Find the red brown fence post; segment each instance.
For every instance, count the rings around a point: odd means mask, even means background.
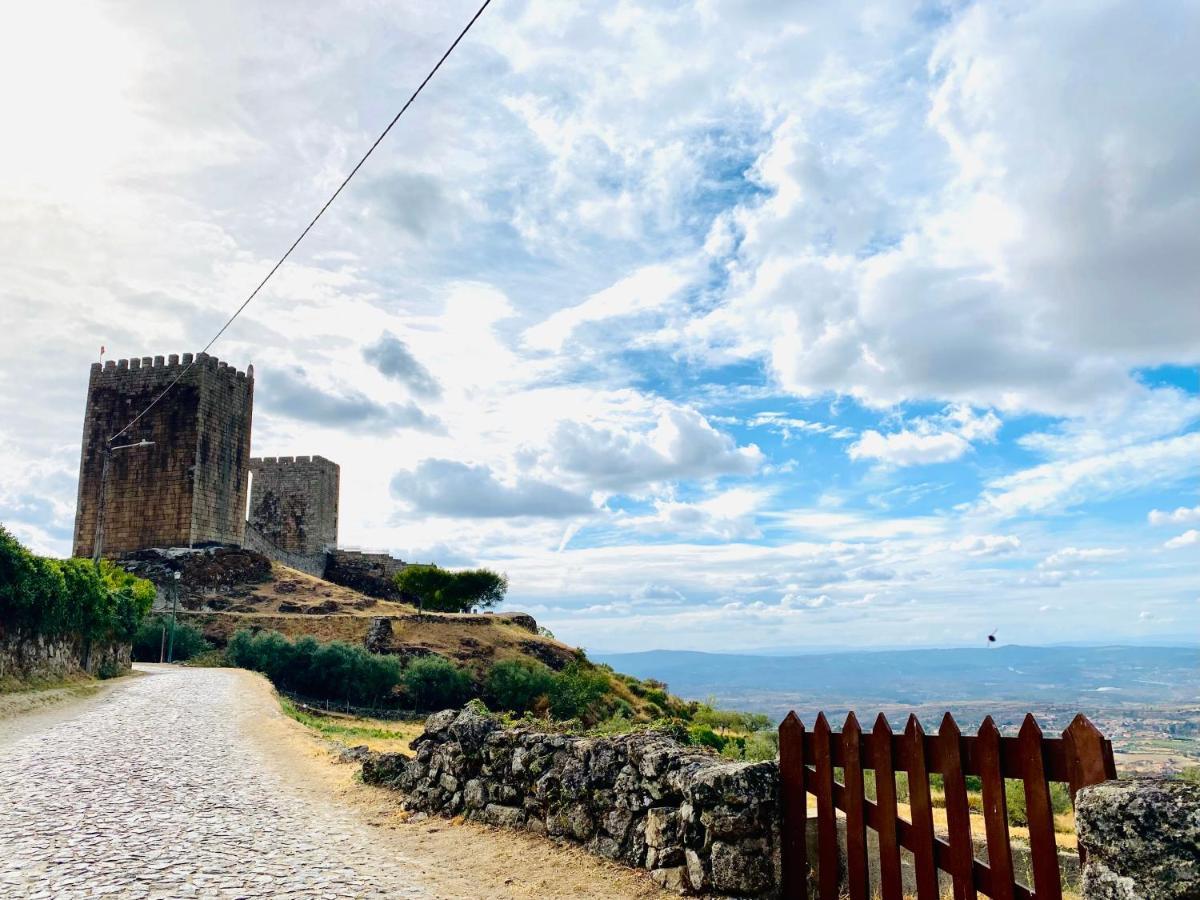
[[[988,863],[991,874],[991,897],[995,900],[1013,900],[1013,865],[1008,824],[1007,804],[1001,754],[1001,735],[992,718],[988,715],[980,727],[976,744],[976,759],[982,784],[982,798],[988,853]]]
[[[885,900],[903,900],[900,851],[897,834],[897,809],[896,786],[893,762],[893,732],[884,714],[880,713],[875,722],[872,734],[874,747],[873,764],[875,775],[878,815],[878,841],[880,864],[881,897]]]
[[[779,745],[782,811],[782,827],[781,866],[783,900],[807,900],[808,868],[806,840],[807,817],[806,772],[804,754],[804,727],[794,712],[790,712],[779,726]]]
[[[842,755],[844,772],[846,832],[847,881],[850,900],[869,900],[870,889],[864,811],[865,792],[861,752],[862,748],[861,729],[852,710],[847,716],[842,732]]]
[[[1061,900],[1061,886],[1052,809],[1043,753],[1043,734],[1032,714],[1027,714],[1018,735],[1019,754],[1023,771],[1031,855],[1035,892],[1038,900]]]
[[[912,820],[913,848],[918,900],[939,900],[940,893],[934,850],[934,828],[932,812],[932,804],[925,751],[925,734],[915,715],[910,715],[905,730],[909,798]]]
[[[833,778],[831,730],[825,715],[822,711],[818,715],[813,732],[813,754],[815,766],[815,776],[812,783],[817,799],[818,839],[818,887],[821,900],[839,900],[839,877],[837,827],[833,795]]]
[[[947,711],[940,725],[937,739],[940,763],[943,779],[950,848],[948,869],[952,875],[954,900],[976,900],[977,895],[973,879],[974,853],[971,832],[969,809],[962,760],[961,732],[951,714]]]

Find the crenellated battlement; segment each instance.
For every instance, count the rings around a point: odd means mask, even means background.
[[[248,461],[252,470],[270,467],[288,467],[298,465],[313,465],[340,469],[339,465],[319,455],[305,456],[253,457]]]
[[[108,360],[102,365],[98,362],[91,365],[91,376],[111,377],[131,372],[147,370],[160,370],[165,373],[178,374],[178,370],[189,368],[193,371],[200,369],[235,380],[253,380],[254,376],[253,364],[248,366],[244,372],[206,353],[195,354],[194,353],[175,354],[113,360]]]
[[[206,353],[171,354],[116,359],[91,365],[84,423],[73,554],[90,557],[99,532],[106,557],[149,547],[186,546],[209,543],[239,545],[244,535],[254,383],[252,365],[242,371]],[[124,434],[129,440],[109,456],[105,450],[116,434]]]
[[[319,455],[273,456],[250,458],[248,467],[251,474],[250,524],[275,546],[288,553],[310,555],[334,549],[337,544],[340,467],[335,463]]]

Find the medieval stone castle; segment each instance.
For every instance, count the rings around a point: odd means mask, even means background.
[[[337,551],[340,466],[320,456],[250,457],[254,388],[253,366],[242,372],[204,353],[124,359],[92,364],[85,411],[73,549],[73,556],[93,555],[98,513],[103,508],[102,556],[112,558],[146,548],[237,546],[255,550],[289,566],[323,577],[328,566],[369,566],[389,573],[404,564],[385,555]],[[105,473],[104,444],[150,407],[115,443]],[[151,404],[178,377],[178,381],[157,403]]]

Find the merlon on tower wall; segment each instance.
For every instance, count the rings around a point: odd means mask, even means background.
[[[253,400],[253,366],[243,373],[206,354],[199,354],[177,384],[115,444],[153,441],[153,445],[112,452],[106,486],[103,554],[108,557],[147,547],[191,546],[210,543],[241,544],[244,533]],[[92,556],[105,443],[143,410],[194,360],[191,353],[92,364],[85,411],[73,549],[74,556]]]

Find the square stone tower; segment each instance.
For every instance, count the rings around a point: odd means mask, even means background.
[[[275,546],[290,553],[312,555],[336,548],[338,535],[338,511],[340,480],[340,466],[320,456],[251,458],[250,463],[251,481],[250,524]]]
[[[112,452],[105,487],[103,556],[113,557],[129,551],[151,547],[192,546],[211,543],[240,545],[244,536],[253,398],[253,366],[243,373],[206,354],[198,354],[190,371],[141,419],[114,443],[118,445],[152,440],[154,446],[129,448]],[[102,475],[104,443],[143,410],[193,361],[192,354],[113,361],[92,365],[86,404],[73,550],[74,556],[92,556]]]

